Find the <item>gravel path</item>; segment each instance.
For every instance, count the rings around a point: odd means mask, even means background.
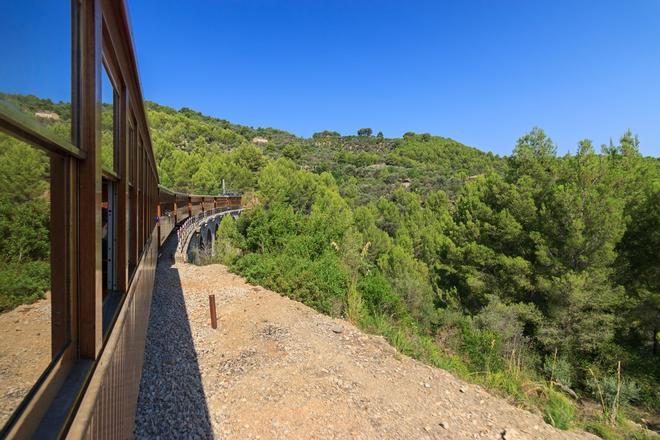
[[[398,353],[383,338],[364,334],[349,323],[322,315],[303,305],[257,286],[252,286],[220,265],[200,267],[181,263],[172,266],[173,243],[169,242],[158,265],[135,428],[135,438],[278,438],[356,438],[510,439],[595,438],[586,433],[558,431],[543,422],[541,417],[515,407],[475,386],[464,383],[445,371],[427,366]],[[215,294],[218,307],[218,330],[211,329],[208,308],[208,294]]]

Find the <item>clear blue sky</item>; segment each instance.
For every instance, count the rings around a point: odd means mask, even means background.
[[[185,106],[242,124],[280,128],[305,136],[328,128],[348,135],[365,126],[395,137],[407,131],[424,132],[447,136],[486,150],[508,155],[519,136],[536,125],[544,128],[557,143],[560,151],[574,150],[578,139],[591,138],[597,146],[619,136],[629,127],[640,136],[643,154],[660,155],[660,0],[600,1],[457,0],[452,2],[327,0],[292,1],[198,0],[192,1],[131,0],[129,5],[146,99],[177,107]]]
[[[597,146],[619,136],[629,127],[640,136],[642,152],[660,157],[660,0],[456,0],[452,2],[328,0],[128,0],[145,98],[178,108],[185,106],[238,123],[281,128],[306,137],[326,128],[349,134],[364,126],[394,137],[411,130],[449,136],[470,145],[508,155],[519,136],[535,126],[543,127],[563,151],[574,150],[578,139],[589,137]],[[14,42],[0,49],[3,59],[13,61],[0,64],[0,90],[66,99],[68,91],[68,2],[35,0],[0,3],[0,39]]]

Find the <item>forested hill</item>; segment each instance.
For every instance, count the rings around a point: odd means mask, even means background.
[[[563,429],[580,426],[606,438],[645,438],[639,426],[660,427],[660,184],[660,160],[640,155],[638,138],[628,131],[612,144],[596,148],[586,139],[576,145],[575,153],[560,157],[552,140],[539,128],[512,140],[512,154],[504,159],[438,136],[409,133],[398,139],[389,139],[365,127],[354,137],[326,131],[304,139],[276,129],[255,129],[204,116],[191,110],[147,104],[161,183],[173,189],[198,193],[219,193],[224,178],[228,189],[245,192],[250,207],[235,221],[227,215],[219,230],[215,258],[254,283],[289,296],[327,314],[344,317],[368,332],[384,335],[399,351],[449,371],[542,412],[547,422]],[[34,113],[45,108],[58,114],[57,126],[66,129],[67,106],[24,96],[11,98]],[[19,150],[10,145],[0,152],[0,163],[11,182]],[[10,227],[12,210],[0,218],[4,244],[18,242]],[[16,292],[11,305],[34,297],[34,287]],[[9,263],[15,260],[11,246],[3,245],[2,254]],[[0,277],[6,287],[15,276],[9,273]],[[42,259],[48,256],[36,252],[19,254]]]
[[[625,132],[618,142],[597,149],[587,140],[578,143],[575,154],[558,157],[553,141],[539,128],[524,134],[514,145],[511,157],[501,158],[441,137],[412,133],[390,140],[365,127],[352,137],[325,130],[306,140],[275,129],[253,129],[204,116],[188,109],[176,110],[149,104],[149,114],[162,183],[175,189],[216,193],[223,177],[230,188],[254,193],[253,207],[235,223],[228,217],[221,226],[216,258],[254,282],[288,295],[331,315],[342,315],[368,331],[385,335],[399,350],[508,395],[523,404],[542,409],[548,422],[563,429],[578,425],[605,437],[626,436],[638,428],[621,421],[628,417],[652,425],[658,422],[659,393],[658,331],[660,327],[660,259],[660,192],[658,159],[641,157],[636,136]],[[574,397],[595,399],[597,411]]]
[[[311,138],[302,138],[281,130],[269,128],[254,128],[233,124],[228,121],[209,117],[185,108],[178,111],[149,102],[148,107],[152,133],[162,185],[184,191],[214,193],[219,190],[219,179],[223,177],[233,190],[248,190],[256,186],[256,172],[266,159],[289,158],[304,169],[315,173],[330,172],[337,181],[344,195],[362,203],[393,192],[401,184],[419,193],[441,188],[453,194],[467,178],[494,170],[503,170],[504,162],[501,158],[464,145],[454,140],[425,134],[408,133],[397,139],[384,138],[381,134],[373,135],[370,129],[363,129],[360,136],[340,136],[337,132],[327,131],[317,133]]]

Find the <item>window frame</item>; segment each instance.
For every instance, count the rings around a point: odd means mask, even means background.
[[[51,168],[51,198],[53,228],[63,232],[50,244],[58,249],[51,253],[52,292],[61,288],[66,293],[61,299],[64,320],[53,339],[68,341],[17,408],[0,433],[0,437],[26,437],[66,433],[88,422],[90,396],[101,392],[94,388],[104,377],[104,356],[121,356],[112,353],[116,322],[122,323],[129,290],[141,290],[154,263],[153,224],[158,196],[158,176],[132,47],[125,31],[127,21],[124,2],[71,0],[71,142],[67,142],[34,121],[0,103],[0,131],[48,152],[54,164]],[[101,186],[104,178],[115,183],[117,191],[117,246],[116,269],[117,289],[123,295],[108,326],[104,326],[102,317],[103,307],[101,281]],[[113,170],[103,169],[101,153],[101,71],[104,67],[114,88]],[[135,265],[131,274],[129,267],[131,262]]]
[[[112,47],[110,35],[104,18],[102,21],[102,32],[101,69],[104,69],[107,75],[111,86],[113,90],[112,104],[113,118],[113,165],[111,170],[102,165],[102,172],[104,176],[116,181],[120,180],[121,174],[121,151],[123,146],[123,142],[121,130],[122,125],[122,103],[126,98],[126,87],[120,79],[122,78],[116,55]],[[103,97],[101,97],[101,107],[103,104]],[[101,94],[102,92],[102,83],[101,85]]]
[[[77,359],[77,280],[70,274],[75,273],[77,261],[72,250],[76,243],[77,211],[75,192],[77,185],[77,160],[86,158],[85,153],[71,143],[50,132],[47,127],[43,127],[25,115],[4,105],[0,105],[0,131],[46,153],[50,163],[50,263],[51,285],[51,360],[3,426],[0,426],[0,437],[11,434],[16,436],[29,435],[31,429],[29,421],[42,418],[72,370]],[[71,43],[72,61],[71,74],[73,83],[79,71],[80,60],[76,49],[78,45]],[[72,138],[77,139],[74,107],[78,93],[72,90],[71,102],[72,114]],[[78,25],[74,20],[71,25],[72,41],[76,40]],[[78,17],[79,3],[72,2],[72,18]]]

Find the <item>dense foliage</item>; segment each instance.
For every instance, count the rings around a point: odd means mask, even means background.
[[[618,142],[595,150],[588,140],[580,142],[575,153],[559,157],[552,141],[538,128],[520,137],[510,157],[493,156],[450,139],[407,132],[402,138],[388,139],[362,128],[356,137],[323,130],[306,140],[276,129],[256,129],[205,116],[189,109],[176,110],[150,103],[148,109],[161,183],[173,189],[198,193],[219,193],[224,178],[229,189],[244,192],[250,208],[236,222],[228,216],[221,224],[216,245],[218,259],[252,280],[335,316],[343,316],[365,329],[385,336],[401,351],[503,392],[524,404],[542,407],[547,421],[565,429],[586,417],[585,427],[604,436],[619,432],[593,415],[580,414],[574,396],[592,398],[601,405],[602,419],[610,422],[623,413],[658,415],[660,292],[660,184],[659,159],[640,156],[637,139],[628,131]]]
[[[319,174],[326,172],[331,173],[339,187],[342,197],[353,204],[362,204],[393,192],[400,185],[409,185],[412,191],[423,193],[442,187],[452,196],[466,178],[495,170],[502,171],[506,163],[502,158],[466,146],[450,139],[411,133],[400,139],[389,139],[371,136],[340,136],[337,132],[327,131],[316,133],[309,139],[300,138],[280,130],[268,128],[253,129],[206,116],[185,108],[178,111],[149,102],[149,116],[154,147],[159,167],[159,176],[163,185],[177,190],[210,193],[218,193],[223,177],[230,189],[243,191],[257,188],[256,172],[263,167],[268,159],[287,158],[295,162],[298,167]]]
[[[22,304],[32,302],[43,297],[50,288],[50,268],[49,259],[50,251],[49,160],[47,154],[8,135],[0,133],[0,313]],[[59,119],[45,121],[51,130],[64,138],[69,137],[70,123],[70,113],[66,104],[57,104],[31,96],[23,97],[1,94],[0,98],[20,111],[31,113],[38,111],[47,111],[59,116]]]
[[[470,369],[481,371],[504,371],[513,363],[529,372],[540,371],[553,359],[564,367],[557,381],[586,391],[590,373],[606,377],[620,360],[629,375],[636,377],[644,402],[657,410],[658,257],[658,162],[638,155],[635,139],[627,132],[619,144],[598,155],[587,140],[581,143],[576,154],[557,158],[552,142],[538,129],[520,139],[504,173],[491,172],[467,181],[452,199],[441,189],[422,194],[400,187],[390,195],[356,206],[341,196],[340,188],[329,173],[315,174],[300,169],[290,160],[279,159],[262,167],[257,184],[259,204],[241,218],[237,226],[239,237],[234,244],[247,252],[234,265],[249,278],[312,305],[325,312],[348,316],[359,323],[383,319],[412,333],[443,340],[443,346],[463,356]],[[640,229],[649,233],[644,237],[630,236]]]
[[[453,370],[524,401],[545,405],[547,421],[568,428],[575,417],[575,405],[561,390],[597,399],[601,384],[612,384],[619,361],[625,374],[617,399],[658,413],[657,341],[660,310],[658,295],[658,160],[640,156],[637,139],[628,131],[617,143],[596,152],[589,141],[581,141],[575,154],[558,157],[555,146],[542,130],[535,129],[521,138],[508,159],[485,154],[449,139],[408,132],[402,139],[385,139],[361,129],[358,136],[343,136],[331,131],[317,133],[310,139],[301,139],[276,130],[239,127],[185,110],[164,112],[152,105],[153,136],[158,142],[162,176],[177,176],[170,182],[176,189],[216,190],[222,177],[236,190],[256,191],[252,208],[235,223],[227,219],[219,236],[220,259],[253,281],[287,294],[326,313],[347,317],[365,329],[386,335],[403,352]],[[548,383],[542,397],[529,398],[529,383]],[[611,391],[603,401],[617,397]]]

